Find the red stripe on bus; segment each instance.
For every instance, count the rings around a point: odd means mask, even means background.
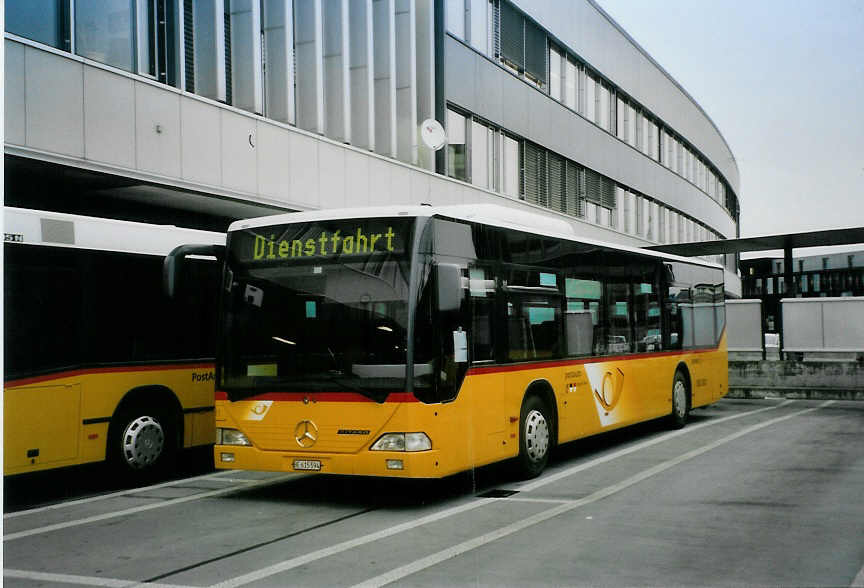
[[[123,366],[117,366],[98,368],[84,368],[54,373],[46,375],[7,381],[3,384],[6,388],[11,387],[27,385],[62,379],[66,378],[108,373],[137,372],[159,371],[189,369],[214,369],[214,363],[201,363],[197,364],[175,364],[153,365]]]

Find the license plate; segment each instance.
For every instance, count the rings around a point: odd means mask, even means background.
[[[310,471],[320,471],[322,465],[320,460],[294,460],[293,465],[294,470]]]

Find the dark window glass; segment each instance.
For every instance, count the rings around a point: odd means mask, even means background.
[[[214,354],[216,300],[209,293],[218,291],[219,266],[215,261],[191,260],[188,279],[175,300],[167,300],[161,288],[163,258],[158,256],[41,246],[17,245],[6,247],[5,271],[6,337],[5,341],[7,373],[12,376],[81,365],[212,358]]]
[[[135,59],[135,24],[134,3],[130,0],[91,0],[76,3],[75,10],[76,52],[83,57],[132,72]]]
[[[524,18],[512,5],[507,2],[501,2],[501,56],[513,64],[521,71],[524,67]]]
[[[508,337],[508,356],[511,361],[518,361],[559,357],[561,337],[561,310],[558,296],[549,296],[538,293],[509,291],[507,296],[506,311],[506,321]]]
[[[81,276],[75,251],[30,245],[4,245],[4,363],[6,380],[55,369],[74,367],[80,363],[83,333]]]
[[[63,50],[68,50],[68,24],[66,20],[66,0],[6,0],[5,5],[5,27],[8,32]]]
[[[228,265],[231,276],[226,294],[220,384],[241,395],[267,389],[298,391],[354,391],[380,399],[392,391],[405,389],[410,253],[414,221],[408,218],[376,218],[289,224],[232,233],[229,239]]]
[[[492,269],[487,267],[469,267],[469,294],[472,322],[469,338],[471,346],[471,360],[475,362],[491,361],[495,359],[495,308],[496,286]]]
[[[506,231],[504,238],[504,260],[516,263],[526,263],[524,264],[538,263],[543,257],[543,248],[541,238],[528,233],[512,231]]]
[[[537,80],[540,84],[545,86],[547,79],[547,59],[548,53],[546,36],[545,32],[536,25],[530,21],[525,20],[525,72]]]

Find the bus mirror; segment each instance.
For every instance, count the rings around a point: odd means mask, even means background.
[[[172,250],[165,258],[163,265],[163,289],[166,295],[170,298],[174,298],[179,291],[182,283],[184,271],[185,258],[189,256],[215,257],[219,261],[223,260],[225,247],[221,245],[181,245]]]
[[[462,290],[462,270],[460,266],[453,264],[439,264],[435,266],[436,272],[437,295],[438,303],[438,311],[445,312],[457,311],[461,308]]]

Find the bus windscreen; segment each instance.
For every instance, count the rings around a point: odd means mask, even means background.
[[[236,231],[229,235],[225,290],[223,294],[221,368],[218,385],[235,399],[265,391],[308,392],[357,392],[381,402],[391,392],[405,390],[405,380],[411,240],[414,219],[363,219],[299,223]]]

